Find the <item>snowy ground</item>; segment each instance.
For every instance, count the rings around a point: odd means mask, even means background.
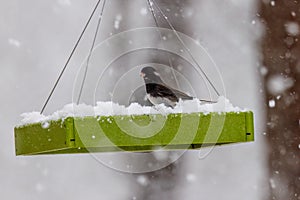
[[[89,155],[48,156],[38,157],[15,157],[14,152],[14,144],[13,127],[21,121],[20,114],[28,111],[40,110],[45,99],[82,28],[85,21],[95,1],[48,0],[43,2],[35,0],[30,1],[13,0],[1,2],[0,35],[0,48],[1,54],[0,65],[0,90],[2,94],[0,101],[0,120],[1,124],[0,149],[0,174],[1,196],[7,199],[75,199],[90,198],[113,199],[136,199],[147,182],[143,176],[138,177],[114,171],[100,164]],[[268,181],[266,177],[266,155],[263,138],[263,129],[264,123],[261,87],[259,76],[260,58],[258,43],[262,30],[257,19],[255,1],[243,1],[233,0],[229,2],[188,0],[192,4],[181,11],[177,6],[174,15],[185,16],[179,19],[189,21],[193,19],[194,32],[190,36],[201,42],[213,57],[218,66],[226,87],[226,95],[234,105],[253,110],[255,114],[256,138],[255,143],[219,147],[215,148],[206,158],[198,160],[198,152],[188,152],[182,159],[182,168],[178,175],[176,187],[168,192],[179,199],[199,200],[199,196],[203,199],[246,200],[261,199],[268,191]],[[108,15],[108,20],[103,24],[105,28],[99,40],[126,29],[148,25],[152,25],[150,14],[145,8],[145,2],[138,0],[124,1],[123,0],[108,1],[108,6],[111,10]],[[78,63],[82,63],[90,44],[85,41],[81,46],[80,52],[76,53],[46,112],[51,113],[66,104],[72,101],[72,94],[74,78],[78,70]],[[137,12],[124,13],[124,8],[130,9],[136,7]],[[132,25],[126,25],[129,20]],[[93,33],[88,33],[90,38]]]

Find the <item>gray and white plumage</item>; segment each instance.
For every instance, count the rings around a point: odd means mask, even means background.
[[[145,84],[148,99],[153,105],[164,104],[167,106],[174,107],[179,100],[179,99],[186,100],[191,100],[194,98],[178,90],[170,87],[165,84],[161,78],[159,73],[152,67],[146,67],[141,70],[141,76],[143,77]]]

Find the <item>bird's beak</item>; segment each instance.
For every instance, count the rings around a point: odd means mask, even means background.
[[[143,79],[145,76],[145,74],[141,72],[140,75]]]

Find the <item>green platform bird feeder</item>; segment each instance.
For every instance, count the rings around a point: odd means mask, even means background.
[[[69,117],[65,119],[40,123],[30,124],[19,126],[15,128],[15,143],[16,155],[64,154],[77,153],[128,152],[148,152],[158,150],[176,150],[195,149],[210,146],[254,141],[254,131],[253,114],[250,110],[249,112],[194,113],[170,114],[166,115],[156,114],[146,115],[112,116]],[[65,65],[41,111],[42,114],[46,106],[58,84],[74,52],[96,11],[99,5],[101,0],[99,0],[94,9],[90,17]],[[216,88],[208,78],[204,71],[198,63],[187,46],[166,17],[164,18],[167,22],[184,49],[191,58],[194,64],[199,67],[218,96],[220,95]],[[157,22],[156,16],[154,10],[159,7],[155,2],[152,4],[147,0],[150,9],[154,19]],[[157,9],[162,16],[165,16],[161,9]],[[100,14],[102,16],[105,4],[104,0],[102,10]],[[99,29],[97,28],[94,38],[95,41]],[[102,18],[101,16],[98,20],[99,27]],[[89,58],[94,47],[94,41],[89,56]],[[82,89],[86,76],[85,74],[82,84]],[[77,103],[81,100],[79,95]]]
[[[254,141],[253,112],[240,112],[238,113],[230,112],[228,113],[212,113],[208,114],[198,113],[186,114],[152,115],[121,116],[99,117],[86,117],[80,118],[69,117],[64,120],[50,121],[46,128],[44,123],[29,124],[15,128],[15,137],[16,155],[60,154],[72,153],[119,152],[142,152],[153,151],[156,149],[172,150],[195,149],[208,146],[247,142]],[[150,129],[141,130],[142,126],[146,126],[150,123],[159,123],[160,129],[153,136]],[[133,128],[126,129],[126,125],[133,123],[139,127],[136,133]],[[162,127],[160,121],[164,121]],[[120,121],[122,123],[120,129]]]

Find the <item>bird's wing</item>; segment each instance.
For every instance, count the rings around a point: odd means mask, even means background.
[[[186,94],[185,93],[173,88],[172,89],[173,93],[175,94],[178,99],[187,100],[191,100],[194,98]]]
[[[165,97],[171,100],[172,101],[177,102],[179,98],[177,96],[170,88],[164,85],[158,84],[157,84],[155,88],[155,93],[157,96],[158,97]]]
[[[173,88],[171,88],[167,86],[164,84],[165,85],[158,84],[157,87],[158,90],[157,90],[161,97],[162,96],[167,96],[173,100],[174,101],[178,101],[179,99],[186,100],[191,100],[194,98],[186,94],[185,93]]]

